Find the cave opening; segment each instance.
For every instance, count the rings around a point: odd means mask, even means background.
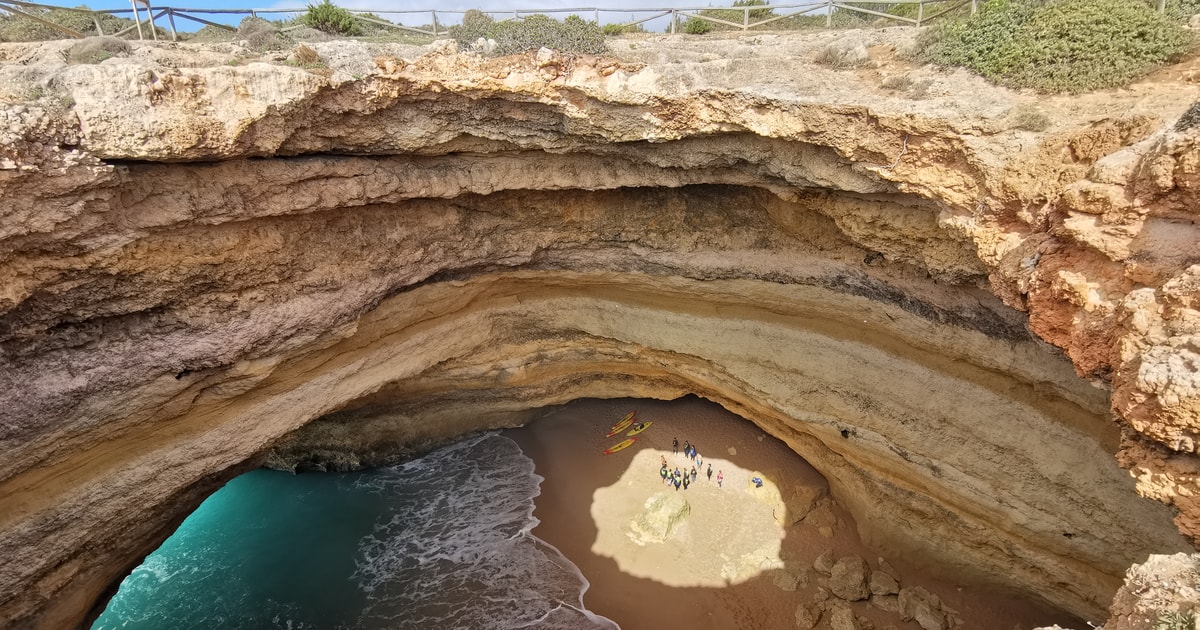
[[[930,622],[952,627],[1007,628],[1078,622],[1079,618],[995,585],[955,579],[903,553],[863,542],[852,514],[839,504],[826,478],[782,441],[710,401],[691,395],[677,399],[582,399],[536,411],[525,427],[472,435],[397,464],[353,472],[285,472],[260,468],[240,475],[205,500],[165,542],[128,575],[92,628],[336,628],[518,627],[533,620],[538,627],[584,628],[645,627],[671,623],[715,627],[794,628],[798,617],[849,614],[860,621],[915,630]],[[684,502],[667,531],[651,532],[650,495]],[[633,446],[605,456],[603,449],[623,437],[632,424],[607,437],[608,424],[632,411],[641,427]],[[659,477],[659,460],[685,468],[701,463],[690,489],[673,488]]]
[[[1101,621],[1126,570],[1153,554],[1195,550],[1195,455],[1186,419],[1196,415],[1191,338],[1196,331],[1194,134],[1169,124],[1196,100],[1189,90],[1122,91],[1060,99],[1014,92],[956,73],[913,67],[893,53],[912,39],[894,29],[870,30],[872,67],[850,70],[807,64],[825,43],[820,36],[639,40],[601,57],[548,66],[531,53],[501,59],[337,41],[327,71],[192,57],[191,44],[141,47],[132,56],[84,66],[60,63],[52,41],[19,52],[1,68],[13,87],[0,193],[0,399],[0,626],[78,628],[114,581],[145,556],[220,484],[253,466],[363,469],[485,431],[546,426],[542,411],[587,400],[675,400],[690,393],[742,418],[819,471],[863,546],[890,552],[904,581],[921,570],[1047,605],[1079,620]],[[643,570],[601,540],[592,512],[595,490],[578,511],[597,531],[570,554],[646,574],[646,590],[684,581]],[[797,585],[786,572],[794,531],[764,556],[770,569],[708,593],[720,601],[744,585]],[[1041,132],[1013,123],[1031,105],[1053,122]],[[554,484],[572,474],[547,474],[541,498],[580,499]],[[785,490],[791,475],[763,474],[764,488]],[[793,601],[746,609],[800,613]],[[667,454],[657,447],[598,460]],[[626,465],[600,491],[638,472]],[[922,94],[887,87],[911,79]]]
[[[983,290],[958,238],[938,237],[899,247],[878,255],[857,243],[892,219],[932,227],[934,209],[887,196],[809,194],[795,203],[751,187],[706,185],[671,189],[505,193],[377,205],[297,216],[246,218],[252,237],[225,225],[188,227],[185,234],[150,234],[142,248],[196,251],[199,263],[178,282],[184,285],[209,272],[202,262],[219,250],[248,266],[243,286],[217,286],[198,311],[221,314],[212,334],[249,329],[271,337],[276,315],[292,317],[291,299],[306,302],[293,344],[257,357],[187,361],[171,343],[194,333],[176,310],[163,307],[56,329],[53,344],[113,343],[124,334],[150,357],[164,351],[179,362],[146,377],[158,403],[104,427],[109,435],[86,456],[121,468],[125,497],[153,487],[155,499],[131,544],[110,552],[124,566],[184,514],[199,485],[180,482],[264,456],[273,466],[354,469],[477,431],[527,424],[540,410],[581,398],[669,399],[693,393],[745,418],[821,471],[866,546],[900,551],[923,571],[943,571],[961,582],[988,584],[1081,619],[1097,619],[1124,571],[1145,549],[1181,546],[1163,506],[1145,506],[1112,458],[1118,431],[1107,421],[1108,393],[1078,378],[1068,360],[1029,334],[1026,317]],[[45,313],[108,285],[99,282],[44,301]],[[280,272],[315,293],[274,295]],[[118,518],[97,513],[95,539],[107,541]],[[178,477],[155,475],[161,457],[177,462]],[[236,310],[225,305],[260,299],[280,307]],[[147,443],[133,429],[152,422],[161,427]],[[208,462],[190,454],[216,444],[218,455]],[[947,264],[936,274],[917,264],[935,258]],[[104,567],[105,586],[121,571],[115,561]],[[93,602],[100,578],[80,588]],[[250,240],[272,245],[262,253],[245,247]],[[157,370],[149,360],[130,369]]]

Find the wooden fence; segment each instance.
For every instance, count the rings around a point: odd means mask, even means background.
[[[535,14],[559,14],[592,15],[598,24],[603,14],[625,14],[635,18],[619,25],[624,28],[632,28],[663,17],[668,19],[668,32],[675,33],[682,19],[694,19],[745,31],[790,18],[824,16],[826,28],[832,28],[835,12],[842,11],[862,14],[920,27],[954,10],[968,6],[973,14],[984,0],[809,0],[801,3],[722,7],[617,9],[613,8],[556,8],[484,12],[498,20],[518,19]],[[89,35],[54,23],[33,14],[30,10],[49,9],[90,14],[98,35],[124,36],[136,29],[140,40],[144,38],[142,24],[148,24],[152,39],[158,40],[157,23],[165,17],[173,41],[178,40],[175,17],[235,32],[235,27],[207,19],[215,15],[237,15],[256,16],[276,14],[303,14],[308,8],[258,9],[213,9],[154,6],[147,0],[131,0],[131,9],[89,10],[33,3],[22,0],[0,0],[0,11],[27,18],[75,38],[81,38]],[[358,19],[375,25],[437,37],[447,35],[448,30],[438,16],[463,15],[464,10],[435,10],[378,11],[347,10]],[[104,33],[99,16],[104,14],[115,15],[131,14],[135,24],[115,33]],[[417,27],[376,19],[371,16],[430,16],[427,27]],[[884,9],[900,5],[915,5],[915,16],[900,15],[868,8],[863,5]],[[1159,12],[1165,11],[1166,0],[1156,0]],[[740,21],[724,19],[742,13]],[[303,27],[295,25],[284,28],[284,32]],[[769,15],[752,22],[752,16]]]

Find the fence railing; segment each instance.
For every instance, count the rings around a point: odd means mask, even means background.
[[[626,14],[635,19],[618,23],[621,28],[633,28],[652,21],[668,18],[667,32],[676,33],[683,19],[695,19],[730,28],[746,31],[791,18],[824,16],[826,29],[832,27],[835,14],[841,11],[861,14],[919,27],[955,10],[969,6],[972,15],[985,0],[808,0],[800,3],[721,7],[669,8],[550,8],[483,12],[498,20],[516,19],[535,14],[561,14],[590,15],[600,24],[603,14]],[[148,25],[152,39],[158,40],[157,23],[165,17],[173,41],[178,40],[175,17],[207,26],[236,31],[235,27],[199,16],[238,15],[304,14],[308,8],[233,9],[185,8],[152,5],[149,0],[131,0],[131,9],[89,10],[34,3],[23,0],[0,0],[0,11],[27,18],[75,38],[87,37],[85,33],[54,23],[32,13],[30,9],[49,9],[90,14],[98,35],[124,36],[136,29],[140,40],[144,38],[142,24]],[[439,16],[461,16],[466,10],[347,10],[359,20],[379,26],[436,37],[447,35],[450,28],[442,26],[458,19],[439,20]],[[117,32],[104,33],[99,16],[132,14],[134,24]],[[413,26],[376,19],[375,16],[425,16],[430,18],[427,24]],[[915,6],[915,15],[904,15],[875,9],[899,6]],[[1166,0],[1156,0],[1159,12],[1165,11]],[[285,32],[303,27],[298,24],[280,29]],[[725,19],[742,13],[740,21]]]

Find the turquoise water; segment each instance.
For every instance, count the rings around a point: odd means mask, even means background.
[[[220,628],[347,629],[402,628],[616,628],[611,621],[587,612],[580,602],[588,584],[575,566],[554,548],[529,533],[538,521],[531,515],[542,478],[533,473],[533,464],[510,439],[489,433],[460,442],[403,465],[359,473],[297,475],[260,469],[238,477],[208,499],[126,579],[92,630]]]

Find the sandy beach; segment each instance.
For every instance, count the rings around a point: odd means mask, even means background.
[[[921,586],[937,596],[964,628],[1008,630],[1077,621],[1067,616],[1012,597],[945,581],[914,569],[885,550],[866,548],[859,540],[852,520],[828,496],[827,484],[820,474],[784,445],[750,423],[705,400],[691,397],[675,401],[627,400],[581,400],[562,407],[526,427],[505,432],[536,462],[536,472],[544,477],[534,515],[541,520],[534,532],[575,562],[591,584],[583,599],[588,609],[609,618],[626,629],[689,627],[694,628],[796,629],[796,610],[803,605],[819,613],[818,628],[828,628],[835,609],[846,608],[878,629],[918,630],[921,626],[887,607],[888,597],[872,597],[873,601],[845,602],[828,594],[828,576],[813,568],[818,556],[830,551],[834,559],[855,555],[865,559],[871,570],[879,570],[881,559],[903,588]],[[672,438],[695,445],[704,464],[686,491],[662,482],[659,470],[662,460],[690,473],[692,460],[672,450]],[[611,426],[634,409],[639,421],[653,423],[631,447],[607,456],[600,453],[625,437],[605,438]],[[646,510],[648,500],[675,515],[668,532],[633,524]],[[723,487],[717,488],[717,470],[724,474]],[[762,489],[751,482],[753,476],[764,480]],[[802,521],[794,522],[798,511],[808,511]],[[714,469],[712,480],[706,476],[709,463]]]

